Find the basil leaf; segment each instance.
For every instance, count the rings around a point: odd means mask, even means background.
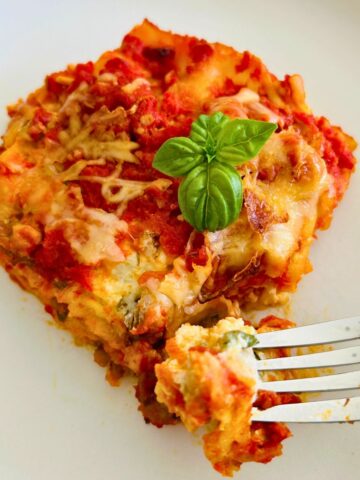
[[[252,347],[259,343],[255,336],[244,332],[239,330],[230,331],[225,333],[223,337],[221,342],[222,344],[222,348],[225,349],[234,347],[247,348]]]
[[[242,202],[242,185],[240,177],[233,167],[213,161],[207,164],[203,164],[193,169],[181,184],[179,189],[178,196],[179,205],[184,217],[196,230],[201,231],[207,230],[212,231],[221,230],[238,218]]]
[[[190,134],[190,137],[193,141],[207,149],[213,150],[212,154],[215,153],[216,141],[218,135],[222,128],[226,124],[230,121],[228,117],[221,112],[216,112],[210,116],[206,115],[200,115],[197,120],[193,122]]]
[[[153,167],[165,174],[176,177],[185,175],[205,160],[203,148],[189,138],[185,137],[176,137],[168,140],[160,147],[155,156],[153,163]]]
[[[245,162],[255,157],[272,134],[276,129],[278,125],[271,123],[245,119],[235,119],[225,125],[219,133],[216,154],[217,161],[234,166]]]

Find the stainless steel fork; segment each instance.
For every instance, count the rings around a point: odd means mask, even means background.
[[[354,397],[337,400],[325,400],[295,404],[280,405],[264,410],[253,409],[252,416],[252,421],[277,422],[314,423],[323,422],[349,422],[360,421],[360,397]],[[332,321],[284,330],[257,334],[258,343],[254,349],[263,350],[270,348],[295,347],[327,344],[352,340],[360,338],[360,316],[340,320]],[[263,359],[257,361],[257,367],[259,371],[319,368],[351,365],[360,363],[360,345],[357,345],[325,352],[279,358]],[[342,373],[299,379],[276,381],[262,381],[260,389],[278,392],[323,392],[360,389],[360,370]]]

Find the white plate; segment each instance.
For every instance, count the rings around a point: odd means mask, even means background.
[[[135,0],[130,1],[108,0],[16,1],[0,0],[0,84],[1,130],[5,128],[6,119],[4,107],[40,85],[45,74],[61,68],[68,63],[94,59],[103,51],[117,46],[126,32],[146,16],[163,27],[228,43],[240,49],[248,49],[259,55],[276,75],[298,72],[304,76],[310,104],[317,114],[324,114],[360,139],[359,49],[360,45],[360,1],[277,1],[183,0],[179,2]],[[38,302],[9,281],[5,273],[0,271],[0,479],[5,480],[93,480],[104,479],[191,480],[220,478],[205,460],[198,441],[180,427],[155,428],[144,424],[128,383],[116,390],[103,381],[104,371],[95,365],[88,350],[74,347],[68,335],[49,326],[47,316]],[[360,178],[357,172],[343,202],[336,212],[331,230],[322,234],[312,250],[314,272],[304,278],[292,303],[292,318],[300,322],[311,322],[360,314],[360,295],[358,282],[360,237],[359,209],[360,201]],[[285,455],[268,465],[245,465],[239,477],[248,480],[266,476],[267,480],[356,479],[360,470],[360,423],[352,426],[301,426],[293,429],[294,437],[285,443]]]

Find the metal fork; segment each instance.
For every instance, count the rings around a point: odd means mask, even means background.
[[[316,423],[331,422],[349,422],[360,421],[360,397],[337,399],[276,406],[265,410],[252,409],[252,421],[277,422]],[[270,348],[295,347],[317,345],[360,339],[360,316],[339,320],[332,321],[284,330],[258,334],[255,350],[262,350]],[[351,365],[360,363],[360,345],[318,353],[295,356],[257,360],[257,367],[259,371],[318,368]],[[279,392],[315,392],[348,390],[360,388],[360,370],[343,373],[300,379],[277,381],[262,381],[259,389]]]

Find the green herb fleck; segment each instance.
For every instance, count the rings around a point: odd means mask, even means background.
[[[234,330],[225,333],[221,341],[223,350],[224,349],[236,347],[247,348],[252,347],[259,343],[255,336],[244,332],[239,330]]]

